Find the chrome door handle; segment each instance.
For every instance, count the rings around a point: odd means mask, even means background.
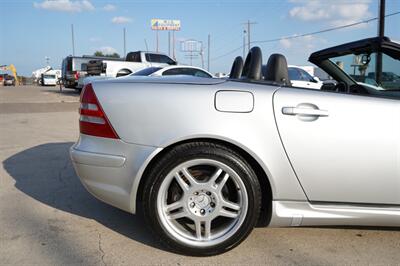
[[[282,113],[285,115],[297,115],[308,116],[321,117],[325,117],[329,116],[329,112],[326,110],[315,109],[311,108],[291,107],[283,107],[282,109]]]

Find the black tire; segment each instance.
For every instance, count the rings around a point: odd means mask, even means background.
[[[183,144],[175,147],[169,151],[159,160],[154,164],[146,177],[146,181],[143,192],[142,203],[143,214],[154,234],[162,244],[173,251],[181,254],[197,256],[208,256],[222,253],[234,248],[242,242],[251,232],[256,225],[259,216],[261,205],[261,194],[260,185],[256,175],[248,163],[237,153],[231,149],[222,145],[205,142],[196,142]],[[174,237],[163,225],[158,214],[157,207],[157,197],[162,183],[170,171],[181,164],[194,159],[211,159],[222,163],[228,166],[236,172],[245,186],[247,193],[247,200],[248,204],[247,213],[243,214],[244,220],[240,227],[228,238],[216,245],[201,247],[186,244]]]

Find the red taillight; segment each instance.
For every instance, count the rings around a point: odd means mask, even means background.
[[[78,80],[80,76],[79,72],[76,72],[75,75],[75,80]]]
[[[115,131],[112,127],[97,98],[95,94],[91,84],[87,84],[84,88],[81,95],[80,100],[81,103],[79,111],[80,113],[80,132],[83,134],[101,137],[119,139],[119,138]]]

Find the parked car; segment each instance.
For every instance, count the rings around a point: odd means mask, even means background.
[[[318,77],[314,77],[310,75],[310,74],[300,67],[294,66],[289,65],[288,68],[289,73],[289,77],[293,87],[307,88],[314,89],[319,89],[322,87],[323,83],[324,82],[320,81]]]
[[[4,73],[5,74],[0,74],[0,85],[3,85],[4,83],[4,79],[5,75],[8,75]]]
[[[131,74],[129,75],[132,76],[163,76],[182,75],[193,76],[198,77],[211,78],[214,76],[213,75],[205,70],[198,67],[182,65],[173,65],[175,66],[159,67],[149,67]]]
[[[56,86],[58,83],[61,77],[61,70],[55,70],[51,69],[41,74],[40,85],[45,86]]]
[[[175,65],[178,63],[168,56],[164,54],[156,52],[137,51],[128,53],[125,60],[114,60],[110,61],[107,59],[101,59],[93,60],[89,61],[87,66],[88,70],[88,74],[94,76],[103,74],[109,77],[116,77],[125,76],[136,72],[142,69],[153,66],[154,67],[164,67],[170,65]]]
[[[194,76],[207,78],[211,78],[214,76],[205,70],[197,67],[182,65],[173,65],[175,66],[159,67],[149,67],[138,71],[127,76],[117,77],[120,78],[136,77],[143,76],[153,76],[151,77],[160,76],[170,76],[181,75]],[[105,76],[89,76],[79,81],[82,83],[82,87],[85,85],[90,83],[94,81],[102,80],[106,80],[113,79],[113,77]]]
[[[383,53],[384,68],[397,73],[400,68],[400,46],[386,38],[370,38],[333,47],[313,53],[308,60],[322,68],[338,82],[332,86],[322,86],[320,90],[292,87],[285,56],[273,53],[269,58],[263,78],[261,74],[262,58],[261,50],[256,46],[251,49],[243,66],[239,59],[235,60],[229,80],[171,76],[162,78],[154,77],[139,79],[116,79],[94,82],[85,86],[81,96],[79,141],[71,147],[70,154],[76,171],[85,187],[100,200],[131,213],[142,210],[147,222],[160,242],[176,252],[194,255],[213,255],[232,249],[245,239],[256,225],[273,227],[308,226],[400,226],[400,176],[399,165],[400,143],[400,89],[377,88],[371,85],[364,86],[350,77],[351,65],[343,64],[343,69],[336,66],[336,61],[349,62],[354,53],[368,55],[372,61],[363,64],[363,69],[374,68],[377,49]]]
[[[79,76],[76,88],[81,89],[85,84],[85,79],[90,80],[103,80],[118,77],[126,76],[136,72],[143,69],[150,67],[163,67],[171,65],[175,65],[178,63],[165,54],[153,52],[135,51],[137,52],[131,52],[127,54],[126,59],[120,60],[109,60],[108,58],[96,59],[91,60],[86,64],[87,73]]]
[[[11,75],[6,74],[4,77],[4,81],[3,82],[4,86],[15,86],[15,78]]]

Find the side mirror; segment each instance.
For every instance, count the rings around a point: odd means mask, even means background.
[[[320,82],[320,79],[318,77],[314,76],[313,78],[316,83]]]
[[[365,54],[361,56],[361,61],[362,65],[368,65],[371,59],[369,54]]]

